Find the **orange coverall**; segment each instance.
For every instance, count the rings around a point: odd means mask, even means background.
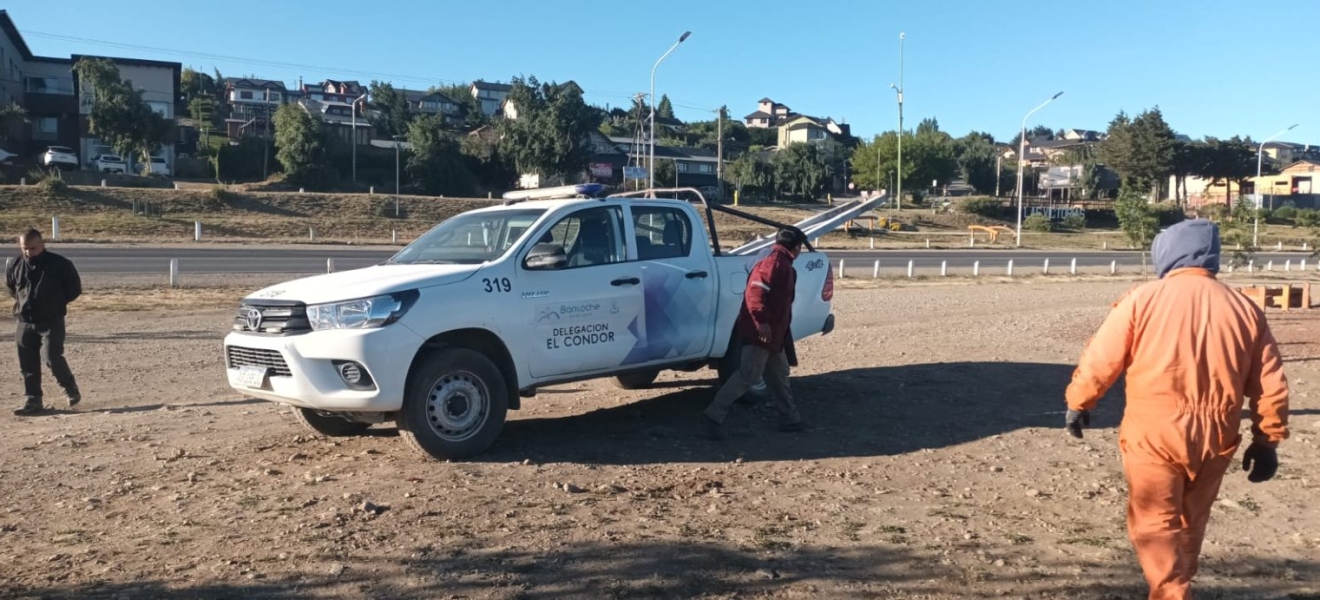
[[[1287,437],[1288,388],[1281,357],[1262,310],[1240,293],[1217,281],[1211,271],[1204,268],[1171,269],[1162,279],[1138,287],[1119,300],[1082,355],[1066,393],[1067,406],[1073,410],[1091,410],[1126,368],[1126,408],[1118,436],[1130,493],[1127,514],[1129,535],[1150,588],[1150,600],[1190,598],[1190,583],[1197,571],[1199,555],[1210,513],[1224,475],[1240,443],[1240,422],[1244,396],[1250,397],[1253,443],[1273,447]]]

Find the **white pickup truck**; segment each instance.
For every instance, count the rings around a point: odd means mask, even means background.
[[[547,385],[612,376],[625,389],[647,388],[661,370],[715,367],[724,379],[736,364],[737,344],[730,343],[748,273],[773,242],[762,238],[729,251],[720,249],[712,211],[730,212],[773,227],[779,224],[723,206],[707,204],[696,190],[652,190],[600,198],[598,184],[508,193],[503,204],[469,211],[443,221],[381,265],[298,279],[259,290],[243,299],[232,329],[223,342],[229,385],[247,395],[293,406],[301,422],[322,435],[340,436],[360,434],[373,424],[394,419],[403,438],[425,455],[445,460],[480,454],[497,439],[509,411]],[[796,261],[798,276],[792,333],[794,340],[832,330],[832,275],[827,257],[809,246]],[[841,205],[797,224],[811,241],[874,206],[881,197]],[[709,234],[697,207],[703,208],[711,224]],[[653,197],[668,192],[693,201]]]

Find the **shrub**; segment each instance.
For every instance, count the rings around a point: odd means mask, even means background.
[[[1062,219],[1062,226],[1067,229],[1078,231],[1085,229],[1086,225],[1087,225],[1085,216],[1081,214],[1069,214]]]
[[[1213,204],[1207,204],[1202,206],[1197,209],[1197,213],[1199,217],[1214,221],[1222,224],[1229,214],[1229,209],[1226,204],[1218,203]]]
[[[1279,222],[1290,223],[1295,223],[1295,219],[1298,211],[1294,206],[1286,206],[1288,205],[1277,208],[1273,211],[1272,220]]]
[[[1038,213],[1028,216],[1023,222],[1023,227],[1029,230],[1039,232],[1049,232],[1052,228],[1052,223],[1050,219],[1043,214]]]
[[[1313,227],[1320,226],[1320,210],[1312,209],[1302,209],[1296,211],[1294,222],[1297,226],[1309,228]]]
[[[1180,206],[1170,203],[1156,203],[1151,205],[1151,208],[1157,217],[1161,227],[1166,227],[1182,221],[1186,219],[1186,215],[1184,211]]]
[[[42,180],[40,184],[44,192],[48,194],[55,195],[67,190],[68,186],[64,181],[58,170],[53,170],[47,177]]]
[[[959,212],[978,215],[990,218],[998,218],[1002,212],[1002,207],[1000,202],[997,198],[985,197],[978,197],[961,200],[958,204],[957,208]]]

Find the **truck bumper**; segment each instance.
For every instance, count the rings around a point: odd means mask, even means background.
[[[366,412],[392,412],[400,409],[411,362],[424,340],[411,330],[397,323],[379,329],[318,331],[292,336],[272,336],[235,332],[226,336],[223,343],[228,381],[232,388],[248,396],[294,406],[329,411]],[[364,376],[356,386],[348,383],[340,370],[350,364],[355,365]],[[250,372],[265,369],[264,377],[257,375],[258,381],[244,379]]]

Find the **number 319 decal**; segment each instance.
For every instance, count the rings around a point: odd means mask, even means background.
[[[511,281],[507,278],[497,278],[493,279],[487,278],[483,278],[484,289],[486,293],[510,292],[512,288]]]

